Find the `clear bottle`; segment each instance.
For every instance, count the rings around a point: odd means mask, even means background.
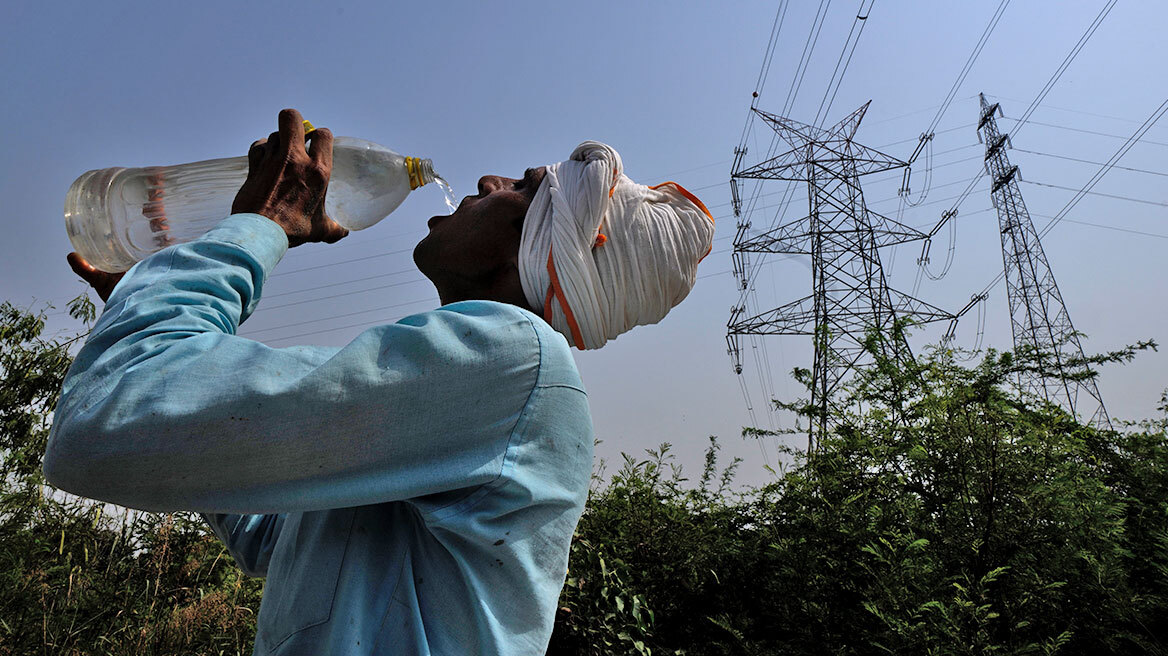
[[[75,180],[67,193],[64,212],[67,231],[74,249],[95,267],[111,273],[127,270],[136,262],[168,245],[193,240],[208,231],[230,214],[231,205],[248,172],[247,156],[160,167],[126,168],[119,167],[90,171]],[[349,230],[359,230],[372,226],[396,209],[412,190],[438,179],[429,159],[405,157],[375,143],[351,137],[335,137],[333,149],[333,166],[326,198],[326,213]]]

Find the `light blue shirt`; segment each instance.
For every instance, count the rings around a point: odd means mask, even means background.
[[[591,474],[593,434],[585,393],[566,341],[540,318],[515,306],[487,301],[459,302],[366,331],[343,348],[299,347],[276,349],[234,334],[259,301],[264,281],[288,248],[282,228],[258,214],[232,215],[201,239],[165,249],[140,263],[119,283],[65,380],[43,464],[49,482],[76,494],[152,511],[200,510],[245,572],[267,577],[258,624],[255,654],[543,654],[550,636],[558,596],[564,581],[570,540],[583,509]]]

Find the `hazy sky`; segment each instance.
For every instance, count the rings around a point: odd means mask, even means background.
[[[90,168],[167,164],[244,154],[251,141],[274,130],[277,110],[290,105],[333,133],[367,138],[408,154],[429,157],[462,197],[482,174],[518,175],[525,167],[563,160],[580,140],[599,139],[620,149],[630,178],[649,184],[674,179],[704,199],[718,220],[714,253],[703,262],[697,288],[661,325],[639,329],[577,359],[590,396],[602,456],[614,467],[622,450],[636,454],[667,440],[694,477],[709,435],[719,435],[725,454],[745,457],[741,481],[760,484],[777,460],[774,444],[742,441],[742,426],[787,427],[787,418],[769,415],[767,398],[795,395],[788,371],[811,362],[811,340],[794,336],[746,340],[744,374],[734,376],[723,339],[730,307],[739,301],[729,258],[735,226],[727,183],[733,148],[739,143],[753,91],[760,89],[759,108],[778,113],[787,99],[820,2],[790,1],[764,83],[757,84],[778,2],[592,2],[388,2],[9,3],[0,33],[5,72],[0,107],[5,133],[0,175],[6,236],[0,244],[0,297],[30,308],[49,301],[58,307],[85,287],[65,266],[64,193],[74,178]],[[1168,339],[1164,292],[1168,238],[1168,129],[1160,123],[1126,156],[1114,170],[1042,242],[1076,327],[1087,334],[1087,350],[1109,350],[1142,338]],[[1161,2],[1120,1],[1013,143],[1026,202],[1040,229],[1164,99],[1168,6]],[[267,287],[261,308],[240,332],[275,346],[346,343],[364,328],[437,305],[434,289],[413,269],[410,254],[431,215],[445,212],[438,188],[423,188],[385,222],[334,245],[291,250]],[[999,3],[876,1],[827,123],[872,100],[856,141],[907,159]],[[937,129],[932,188],[922,204],[903,213],[908,225],[931,226],[982,165],[976,130],[978,91],[1001,101],[1009,131],[1105,2],[1014,0]],[[958,309],[1002,269],[997,223],[984,180],[960,208],[953,266],[946,279],[922,282],[917,296],[943,308]],[[812,122],[860,1],[827,1],[827,16],[789,115]],[[1105,370],[1099,384],[1113,418],[1148,417],[1167,382],[1164,354],[1150,354],[1125,367]],[[808,260],[775,258],[760,268],[750,304],[763,310],[811,293]],[[985,345],[1008,348],[1011,342],[1004,285],[997,286],[986,305]],[[915,287],[917,245],[881,252],[891,285],[907,292]],[[869,207],[895,217],[899,174],[864,180]],[[783,183],[767,183],[751,220],[756,232],[772,224]],[[760,160],[772,134],[757,121],[748,136],[748,164]],[[974,346],[977,316],[970,313],[957,332],[959,345]],[[945,258],[948,233],[942,231],[932,249],[935,265]],[[934,329],[913,337],[917,350],[941,334]],[[60,311],[50,316],[54,331],[73,328]],[[914,170],[914,193],[924,181],[923,159]],[[806,207],[796,201],[787,220]]]

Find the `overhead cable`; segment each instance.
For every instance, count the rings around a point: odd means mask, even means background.
[[[1046,97],[1073,61],[1110,12],[1118,0],[1109,0],[1077,42],[1051,77],[1025,111],[1014,127],[1011,133],[1014,137],[1024,127],[1029,118]]]
[[[853,56],[874,4],[876,0],[860,0],[860,4],[830,79],[812,124],[818,126],[829,114],[831,108]],[[844,59],[845,53],[848,56],[845,63]],[[851,39],[855,32],[855,40]]]
[[[1109,0],[1108,2],[1084,32],[1060,65],[1043,86],[1022,116],[1015,125],[1012,134],[1016,134],[1053,88],[1073,61],[1110,12],[1117,0]],[[936,234],[945,223],[957,215],[960,206],[972,191],[984,172],[984,167],[981,167],[976,175],[971,178],[967,186],[950,209],[942,213],[941,219],[929,233],[930,237]]]
[[[977,43],[974,47],[934,117],[925,131],[926,134],[932,133],[940,122],[972,68],[975,62],[987,43],[991,35],[1011,0],[1002,0],[992,16]]]
[[[1136,130],[1107,161],[1048,223],[1037,233],[1039,240],[1058,224],[1090,191],[1106,174],[1143,136],[1161,117],[1168,109],[1168,99],[1166,99]],[[987,285],[983,289],[981,293],[986,293],[1005,277],[1004,270]]]

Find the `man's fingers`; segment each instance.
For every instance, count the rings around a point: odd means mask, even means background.
[[[124,272],[110,273],[97,269],[76,252],[72,252],[67,255],[67,260],[72,270],[90,284],[96,287],[99,283],[103,284],[119,280],[125,275]]]
[[[268,217],[283,228],[291,246],[312,241],[335,242],[345,237],[348,231],[328,218],[323,210],[333,161],[333,136],[327,128],[314,130],[306,143],[306,126],[300,113],[293,108],[279,111],[278,130],[267,138],[253,143],[248,152],[249,175],[232,204],[232,212],[255,212]]]
[[[107,273],[96,268],[76,252],[72,252],[67,255],[68,263],[72,270],[89,284],[96,287],[98,283],[100,283],[107,279],[111,274]]]
[[[266,143],[264,150],[264,156],[265,158],[275,153],[286,152],[286,150],[282,152],[282,141],[280,132],[273,132],[264,140]]]
[[[266,150],[267,139],[262,138],[252,143],[248,152],[249,176],[255,173],[256,170],[262,161]]]
[[[281,139],[280,150],[285,154],[296,151],[304,152],[305,135],[302,115],[297,110],[288,108],[280,111],[278,118],[278,122]]]
[[[107,301],[113,289],[125,273],[108,273],[95,268],[76,252],[72,252],[67,255],[67,262],[72,270],[92,287],[103,301]]]
[[[320,240],[329,244],[335,243],[349,234],[349,230],[343,227],[335,221],[326,216],[323,228],[324,232]]]
[[[67,261],[71,269],[78,275],[88,282],[89,276],[97,270],[76,252],[70,252],[67,256]]]
[[[310,159],[325,171],[331,172],[333,157],[333,136],[328,128],[316,128],[308,137],[310,144],[308,152]]]

